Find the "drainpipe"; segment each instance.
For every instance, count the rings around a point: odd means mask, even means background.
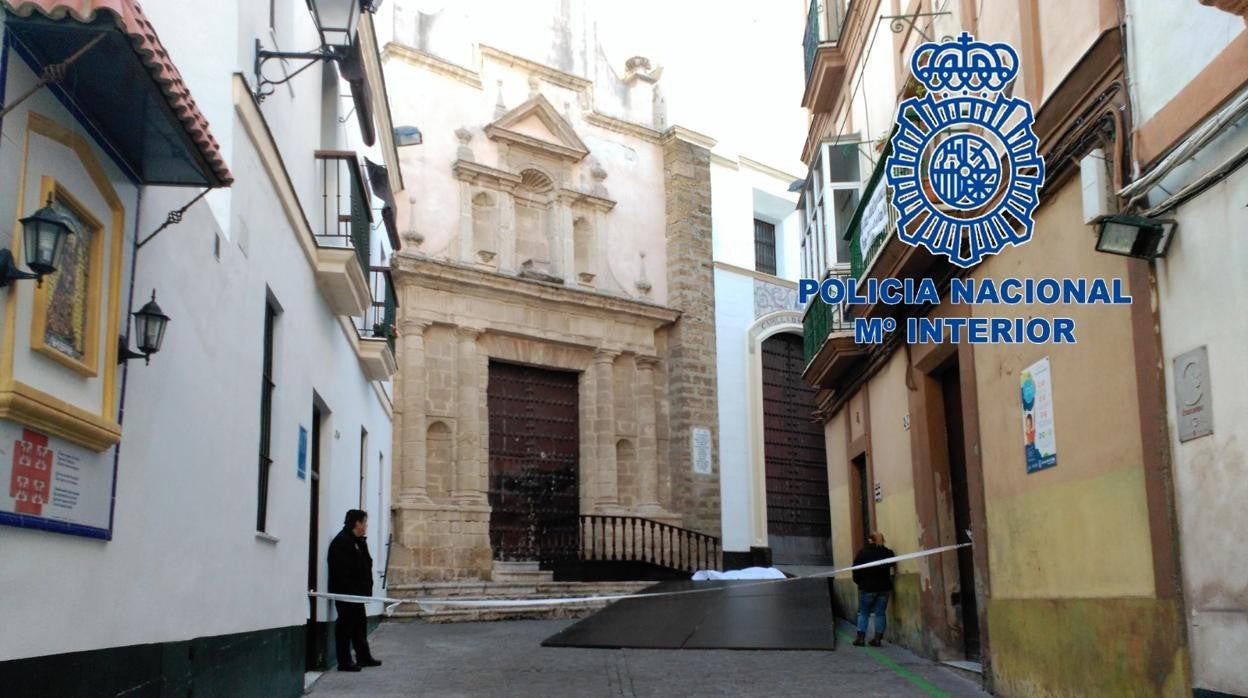
[[[142,205],[143,184],[136,186],[136,199],[131,250],[131,269],[126,309],[124,314],[125,326],[124,336],[128,339],[130,328],[129,320],[133,311],[135,284],[137,273],[137,258]],[[121,440],[114,448],[114,459],[113,488],[110,506],[109,535],[111,539],[115,510],[117,483],[119,475],[119,465],[121,446]],[[125,399],[130,361],[122,362],[122,371],[120,395],[118,405],[117,420],[119,429],[124,422]],[[117,339],[110,341],[121,341]]]

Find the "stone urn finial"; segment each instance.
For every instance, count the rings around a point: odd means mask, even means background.
[[[497,99],[495,109],[495,118],[500,118],[505,115],[507,111],[503,97],[503,80],[499,79],[497,82]]]
[[[417,231],[415,223],[416,217],[416,197],[414,194],[409,196],[408,200],[409,206],[409,218],[407,228],[403,233],[401,237],[404,242],[409,244],[414,248],[418,248],[424,241],[424,237]]]
[[[644,296],[648,296],[653,287],[647,279],[645,262],[646,254],[643,250],[640,253],[640,266],[639,279],[634,283],[638,291]]]
[[[474,161],[474,154],[469,144],[473,137],[472,132],[464,127],[460,127],[454,132],[459,144],[457,151],[457,159],[470,162]]]
[[[591,191],[594,195],[606,198],[607,194],[607,190],[604,183],[608,175],[607,171],[604,169],[599,161],[593,160],[590,167],[590,174],[593,181]]]

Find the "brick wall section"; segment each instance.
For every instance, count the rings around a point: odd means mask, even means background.
[[[671,509],[684,516],[684,526],[718,536],[720,532],[720,489],[719,480],[715,330],[714,323],[714,281],[712,263],[710,150],[670,134],[663,140],[664,160],[668,305],[683,313],[670,332],[667,352],[670,442]],[[694,426],[707,427],[712,433],[712,475],[695,474],[692,467],[691,432]]]

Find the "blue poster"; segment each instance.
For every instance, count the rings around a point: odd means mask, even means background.
[[[301,425],[299,428],[299,437],[297,459],[297,477],[300,479],[306,479],[306,466],[308,433],[306,428]]]

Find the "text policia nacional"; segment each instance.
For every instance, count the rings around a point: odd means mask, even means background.
[[[1122,279],[1044,278],[1019,278],[993,279],[955,278],[950,281],[949,304],[992,305],[1040,304],[1109,305],[1131,304],[1133,298],[1125,292]],[[1001,344],[1048,343],[1071,344],[1076,342],[1074,319],[1069,317],[959,317],[953,318],[909,317],[906,321],[906,341],[912,344],[941,343]],[[798,289],[799,304],[804,305],[817,294],[828,306],[884,304],[889,305],[940,305],[940,296],[934,279],[871,278],[860,283],[852,278],[831,277],[822,282],[812,279],[801,279]],[[890,317],[854,317],[855,342],[868,344],[884,342],[885,335],[897,329],[897,321]]]

